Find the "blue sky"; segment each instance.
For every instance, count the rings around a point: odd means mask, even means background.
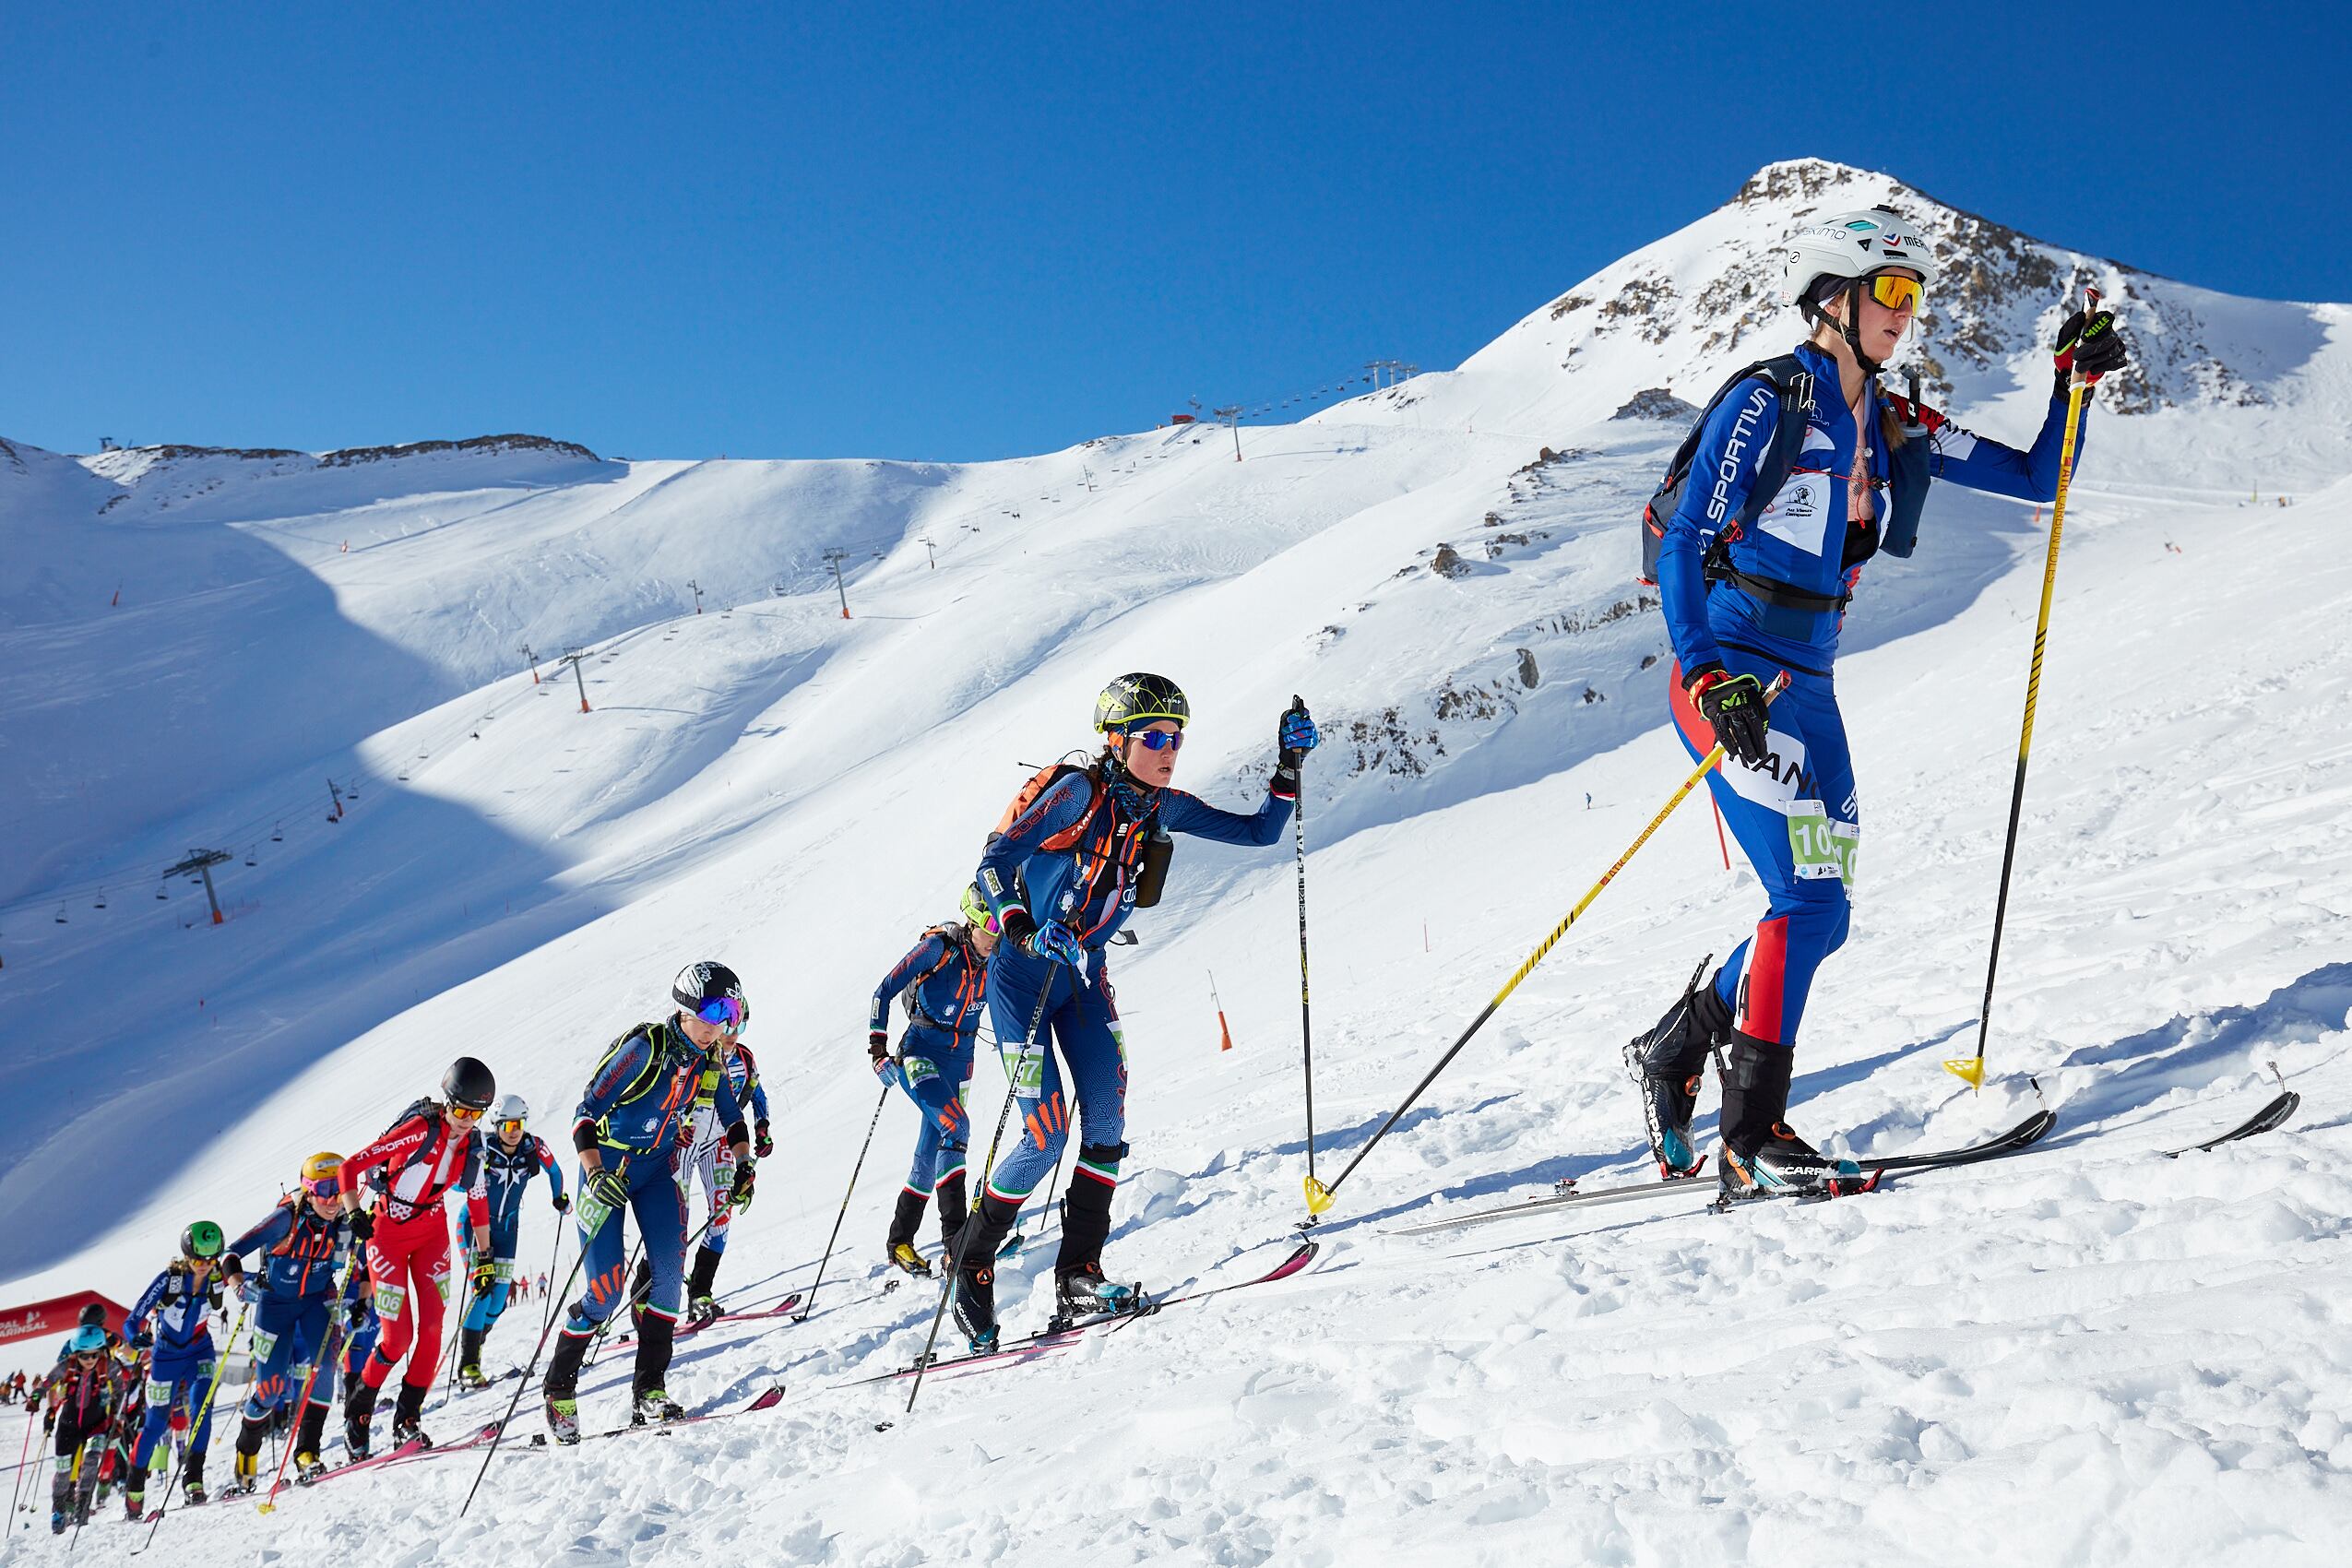
[[[1645,7],[1494,6],[645,7],[17,7],[0,56],[1,270],[0,435],[77,452],[117,439],[319,448],[526,429],[636,457],[1004,457],[1149,424],[1187,398],[1253,400],[1313,387],[1374,357],[1448,367],[1594,268],[1722,203],[1764,161],[1808,153],[1887,170],[1943,199],[2044,237],[2235,293],[2352,301],[2345,48],[2325,7],[2233,12],[2218,27],[2190,7]]]

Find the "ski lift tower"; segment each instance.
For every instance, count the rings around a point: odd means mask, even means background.
[[[582,666],[586,658],[589,656],[588,650],[578,648],[568,648],[558,662],[571,666],[574,671],[580,702],[580,711],[585,714],[592,710],[586,695]]]
[[[835,576],[841,605],[841,618],[849,620],[850,614],[846,600],[846,588],[842,576],[841,563],[849,553],[844,548],[827,548],[822,552],[823,558],[832,570]]]
[[[173,875],[193,874],[200,877],[208,896],[211,924],[223,924],[224,919],[210,873],[210,867],[230,861],[233,857],[226,852],[208,849],[192,849],[185,859],[165,870],[162,875],[166,881]]]
[[[1214,410],[1215,417],[1228,423],[1233,433],[1236,462],[1241,462],[1242,458],[1238,435],[1238,426],[1239,419],[1243,410],[1241,406],[1235,405]]]

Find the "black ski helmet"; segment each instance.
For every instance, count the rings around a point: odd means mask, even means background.
[[[77,1326],[96,1326],[102,1329],[105,1325],[107,1314],[105,1306],[100,1302],[93,1301],[86,1304],[80,1311],[77,1320]]]
[[[1103,689],[1097,700],[1094,723],[1097,731],[1121,731],[1162,719],[1173,720],[1181,731],[1189,720],[1189,704],[1184,695],[1171,679],[1146,672],[1133,672],[1117,677]]]
[[[715,961],[703,961],[688,965],[680,971],[673,981],[672,993],[674,1001],[683,1011],[695,1014],[706,1004],[714,1000],[731,999],[738,1004],[739,1017],[748,1017],[748,1008],[741,980],[731,968]]]
[[[487,1065],[478,1059],[469,1056],[457,1059],[445,1075],[441,1086],[445,1100],[449,1104],[486,1113],[496,1097],[494,1075]]]

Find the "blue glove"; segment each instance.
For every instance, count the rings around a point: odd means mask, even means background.
[[[1296,795],[1300,773],[1306,753],[1319,745],[1319,735],[1301,697],[1294,696],[1292,707],[1282,715],[1277,731],[1278,754],[1277,775],[1278,792]]]
[[[1058,920],[1049,920],[1029,935],[1026,944],[1031,956],[1075,967],[1083,966],[1085,959],[1084,949],[1073,932]]]

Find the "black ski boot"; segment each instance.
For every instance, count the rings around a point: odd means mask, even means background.
[[[422,1405],[428,1389],[410,1384],[403,1380],[396,1404],[392,1435],[396,1446],[413,1444],[425,1450],[434,1445],[420,1425]]]
[[[491,1386],[491,1381],[484,1376],[480,1363],[482,1345],[486,1336],[486,1329],[461,1328],[457,1380],[460,1386],[469,1391],[478,1391]]]
[[[576,1396],[576,1383],[591,1336],[585,1334],[575,1336],[568,1329],[559,1332],[556,1349],[551,1358],[541,1388],[552,1441],[560,1445],[573,1445],[581,1441]]]
[[[1104,1277],[1099,1262],[1056,1272],[1057,1311],[1047,1331],[1059,1332],[1079,1323],[1105,1316],[1128,1315],[1141,1312],[1146,1302],[1139,1285],[1110,1281]]]
[[[313,1400],[304,1406],[294,1440],[293,1469],[298,1482],[307,1484],[325,1473],[326,1467],[322,1455],[325,1420],[328,1406]]]
[[[928,1194],[903,1187],[898,1196],[886,1243],[891,1265],[911,1275],[926,1277],[932,1276],[932,1265],[920,1254],[913,1243],[928,1202]]]
[[[1730,1029],[1731,1015],[1712,983],[1702,980],[1708,960],[1703,959],[1686,991],[1653,1028],[1629,1041],[1622,1051],[1625,1064],[1640,1093],[1649,1143],[1663,1179],[1694,1175],[1705,1163],[1691,1134],[1696,1102],[1710,1047],[1721,1044]]]
[[[1113,1185],[1092,1175],[1088,1167],[1114,1170],[1126,1152],[1124,1145],[1080,1146],[1080,1168],[1072,1178],[1062,1205],[1062,1241],[1056,1262],[1056,1312],[1048,1331],[1058,1331],[1081,1319],[1137,1311],[1143,1302],[1139,1287],[1111,1282],[1103,1276],[1099,1258],[1110,1229]]]
[[[649,1420],[667,1421],[685,1413],[669,1399],[664,1390],[674,1345],[675,1323],[663,1313],[648,1310],[644,1317],[633,1374],[633,1425],[643,1425]]]
[[[258,1420],[247,1419],[243,1421],[234,1447],[232,1481],[223,1488],[224,1496],[243,1496],[251,1494],[258,1486],[258,1458],[260,1446],[272,1423],[268,1417]]]
[[[1719,1166],[1720,1198],[1724,1203],[1775,1196],[1825,1196],[1858,1189],[1861,1174],[1855,1161],[1825,1158],[1787,1125],[1785,1119],[1793,1062],[1792,1050],[1734,1031],[1730,1036],[1721,1117],[1724,1140]]]
[[[995,1349],[1002,1329],[997,1320],[993,1287],[993,1268],[997,1249],[1009,1232],[1017,1215],[1017,1205],[1008,1204],[993,1194],[984,1192],[958,1241],[966,1248],[963,1265],[952,1286],[952,1306],[958,1328],[966,1335],[970,1349],[977,1354]]]
[[[190,1505],[203,1505],[208,1499],[204,1474],[206,1455],[204,1452],[192,1452],[186,1456],[182,1482],[184,1502]]]
[[[943,1257],[954,1257],[960,1231],[968,1217],[966,1171],[960,1167],[937,1186],[934,1193],[943,1246]]]
[[[724,1254],[706,1244],[698,1246],[687,1286],[688,1321],[697,1328],[720,1316],[720,1309],[715,1298],[715,1276]]]
[[[378,1391],[360,1380],[354,1380],[347,1397],[344,1410],[346,1448],[350,1461],[363,1460],[371,1456],[370,1428]]]

